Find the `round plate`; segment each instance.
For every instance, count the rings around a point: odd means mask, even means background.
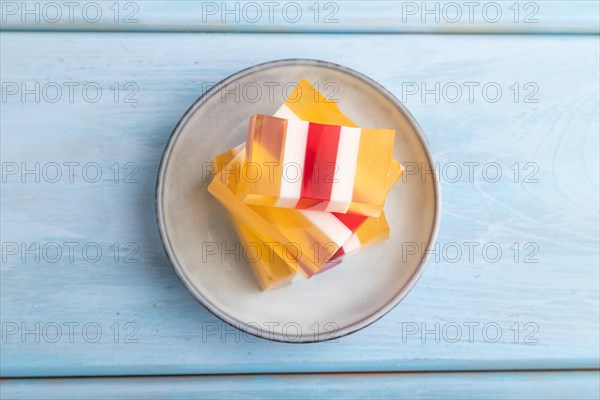
[[[244,256],[244,252],[225,208],[206,191],[210,178],[210,159],[245,141],[249,117],[256,113],[272,115],[301,78],[305,77],[326,96],[338,100],[340,109],[359,126],[396,129],[394,157],[401,162],[429,171],[434,170],[431,154],[418,124],[400,102],[379,84],[359,73],[345,67],[317,60],[280,60],[254,66],[230,76],[199,98],[185,114],[175,129],[166,147],[160,167],[157,184],[157,208],[159,229],[166,252],[177,274],[194,297],[209,310],[224,321],[251,334],[272,340],[291,342],[311,342],[332,339],[354,332],[372,323],[392,309],[408,292],[422,272],[428,247],[435,240],[439,218],[439,189],[434,176],[407,175],[394,186],[386,199],[385,213],[391,229],[389,240],[348,258],[341,264],[321,275],[267,292],[261,291]]]

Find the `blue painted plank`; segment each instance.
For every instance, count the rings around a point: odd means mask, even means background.
[[[0,318],[3,330],[0,367],[2,376],[40,376],[168,374],[598,368],[599,364],[598,143],[598,37],[367,35],[94,34],[1,33],[2,79],[1,157],[4,174],[1,208],[2,249]],[[298,346],[257,340],[222,324],[193,300],[176,278],[163,252],[155,225],[154,186],[160,156],[171,131],[187,107],[212,84],[243,67],[284,56],[321,58],[350,66],[378,80],[404,102],[423,127],[439,164],[444,203],[438,248],[416,287],[396,309],[369,328],[331,343]],[[471,181],[466,163],[478,163]],[[472,260],[466,242],[478,242]],[[458,85],[464,91],[460,100],[450,91]],[[97,86],[102,89],[100,100],[94,102]],[[54,184],[56,167],[58,162],[61,177]],[[455,183],[457,163],[463,178]],[[497,100],[492,89],[500,88],[503,94]],[[498,167],[504,178],[494,183]],[[103,254],[94,263],[98,246]],[[496,243],[503,255],[495,257]],[[63,89],[57,100],[56,85]],[[467,87],[475,88],[471,99]]]
[[[353,399],[362,398],[395,399],[401,398],[414,399],[550,399],[598,399],[600,395],[600,377],[598,371],[553,372],[428,373],[393,373],[301,375],[264,375],[161,377],[86,378],[74,379],[27,379],[5,380],[0,383],[0,395],[6,399],[108,399],[112,398],[127,399],[207,399],[224,398],[247,399],[277,399],[286,398],[309,399]]]
[[[562,1],[549,0],[531,1],[511,1],[457,2],[448,0],[438,1],[313,1],[309,2],[211,1],[196,2],[183,0],[171,1],[85,1],[67,4],[50,0],[25,2],[4,0],[1,7],[2,15],[2,28],[6,30],[21,30],[136,31],[203,32],[297,32],[394,33],[559,33],[596,34],[600,32],[599,2],[592,0]]]

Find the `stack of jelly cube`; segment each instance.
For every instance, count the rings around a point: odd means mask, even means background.
[[[227,209],[246,252],[246,256],[262,289],[268,290],[321,273],[341,263],[343,259],[389,237],[389,228],[383,210],[387,193],[402,174],[402,165],[392,158],[395,131],[387,129],[359,128],[339,110],[336,102],[328,100],[303,78],[290,96],[273,116],[257,114],[250,118],[246,142],[213,159],[215,175],[208,189]]]

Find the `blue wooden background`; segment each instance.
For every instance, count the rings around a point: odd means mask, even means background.
[[[422,2],[302,2],[300,20],[276,7],[271,21],[261,1],[262,19],[255,21],[247,2],[227,2],[239,14],[220,15],[221,2],[154,1],[77,3],[71,17],[59,1],[60,19],[49,2],[2,2],[0,45],[1,98],[2,224],[1,310],[0,394],[2,398],[105,398],[280,397],[287,394],[302,397],[519,398],[596,398],[600,397],[599,224],[599,4],[595,1],[496,2],[502,13],[495,23],[488,1],[479,3],[470,22],[467,7],[457,22],[448,2],[426,2],[434,14],[423,16]],[[181,115],[198,96],[229,74],[259,62],[291,57],[316,58],[344,64],[377,80],[403,101],[423,127],[440,168],[443,200],[439,245],[416,288],[392,312],[367,329],[333,342],[297,346],[255,339],[226,326],[200,306],[182,287],[163,253],[155,224],[154,189],[158,165],[165,143]],[[472,259],[466,243],[477,243]]]

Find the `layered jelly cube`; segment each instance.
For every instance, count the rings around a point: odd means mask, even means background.
[[[276,242],[268,232],[260,228],[266,221],[259,212],[267,208],[247,206],[236,200],[240,210],[252,210],[259,211],[251,219],[246,215],[242,218],[238,217],[239,213],[234,212],[230,214],[232,221],[244,248],[253,251],[247,257],[262,289],[267,290],[283,286],[308,275],[305,271],[310,271],[310,267],[301,259],[283,250],[288,247],[290,242]],[[303,212],[299,210],[287,209],[281,209],[281,217],[285,220],[287,216],[300,213],[310,217],[323,217],[329,215],[339,220],[334,222],[334,226],[341,227],[340,223],[352,232],[350,236],[338,247],[331,247],[331,242],[323,243],[331,257],[326,261],[321,262],[320,268],[316,273],[324,272],[337,265],[348,256],[359,252],[375,244],[385,240],[389,237],[389,226],[383,213],[378,217],[367,217],[358,215],[321,212]],[[244,145],[240,145],[216,157],[213,161],[214,165],[220,170],[224,168],[233,169],[232,163],[235,159],[244,149]],[[395,163],[391,170],[390,174],[392,178],[389,184],[390,188],[403,173],[399,163]],[[231,175],[229,190],[235,192],[236,181],[240,179]],[[290,234],[287,229],[280,227],[283,234]],[[318,242],[312,242],[311,247],[316,248]],[[231,194],[225,193],[225,197],[232,198]],[[302,269],[301,274],[297,273],[298,268]]]
[[[382,212],[387,192],[388,175],[392,162],[392,151],[395,131],[387,129],[372,129],[326,124],[281,118],[264,115],[254,115],[250,120],[246,145],[247,173],[243,180],[242,199],[246,204],[307,210],[357,214],[378,217]]]

